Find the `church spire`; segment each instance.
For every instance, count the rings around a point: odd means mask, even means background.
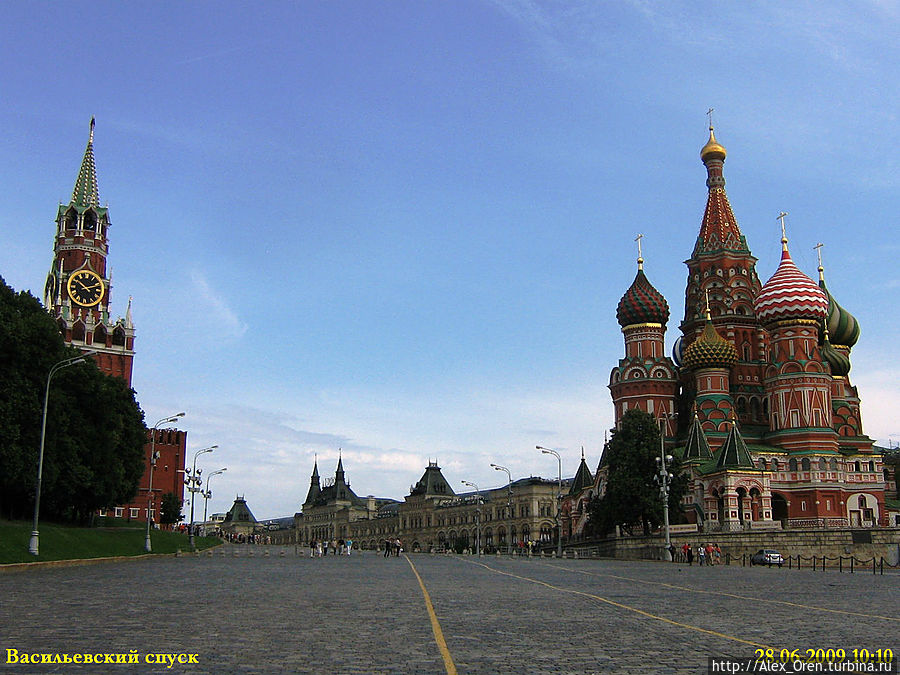
[[[725,181],[723,171],[724,161],[727,154],[725,149],[716,139],[711,121],[709,128],[709,139],[701,150],[701,159],[707,170],[708,177],[706,182],[709,189],[707,204],[704,213],[700,233],[696,242],[693,255],[726,250],[750,253],[739,227],[725,192]]]
[[[72,204],[77,207],[100,206],[99,192],[93,150],[93,140],[95,120],[92,116],[90,124],[89,138],[72,195]]]

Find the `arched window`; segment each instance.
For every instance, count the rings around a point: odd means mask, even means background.
[[[839,466],[838,462],[836,458],[832,458],[831,461],[831,470],[834,471],[838,471],[839,467]]]
[[[70,209],[66,212],[65,219],[65,230],[75,230],[77,227],[78,217],[77,213],[74,209]]]
[[[84,324],[79,320],[72,328],[72,340],[75,341],[84,342],[85,338],[85,328]]]
[[[125,346],[126,338],[124,330],[121,326],[117,326],[113,333],[112,344],[116,346]]]
[[[819,460],[819,470],[823,471],[827,470],[827,460],[823,457],[822,456]]]
[[[798,467],[796,458],[790,458],[788,465],[790,471],[796,471]]]
[[[83,218],[83,227],[85,230],[92,231],[96,230],[97,223],[97,219],[96,215],[93,210],[89,210],[84,213]]]
[[[551,525],[544,523],[546,524],[541,525],[540,534],[540,540],[543,542],[548,542],[552,541],[552,529]]]
[[[810,461],[808,457],[804,457],[801,462],[801,466],[803,471],[808,471],[811,469],[811,465]]]

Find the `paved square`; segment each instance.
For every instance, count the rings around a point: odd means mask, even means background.
[[[267,557],[259,547],[250,558],[246,546],[238,554],[156,559],[0,574],[0,668],[13,672],[97,672],[435,674],[447,673],[413,565],[426,585],[451,658],[459,673],[490,674],[706,672],[707,657],[718,655],[753,656],[755,644],[780,649],[856,648],[900,650],[900,574],[818,572],[771,568],[699,567],[667,563],[415,555],[386,559],[372,552],[314,560],[274,546]],[[141,665],[6,665],[8,648],[23,653],[140,653]],[[147,665],[144,654],[197,654],[199,664]]]

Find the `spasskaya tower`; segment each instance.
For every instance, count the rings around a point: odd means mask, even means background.
[[[110,223],[108,208],[101,206],[93,151],[94,121],[92,117],[89,138],[69,205],[60,204],[57,212],[53,262],[45,283],[44,304],[55,319],[67,344],[96,353],[94,359],[103,372],[123,378],[131,386],[135,330],[132,322],[130,298],[124,318],[113,320],[110,314],[112,276],[107,266]]]

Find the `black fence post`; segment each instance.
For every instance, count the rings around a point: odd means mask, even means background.
[[[851,555],[850,560],[850,572],[851,574],[854,573],[854,561],[855,557]]]
[[[842,560],[843,560],[842,556],[839,556],[839,570],[842,574],[843,571],[842,566]]]

